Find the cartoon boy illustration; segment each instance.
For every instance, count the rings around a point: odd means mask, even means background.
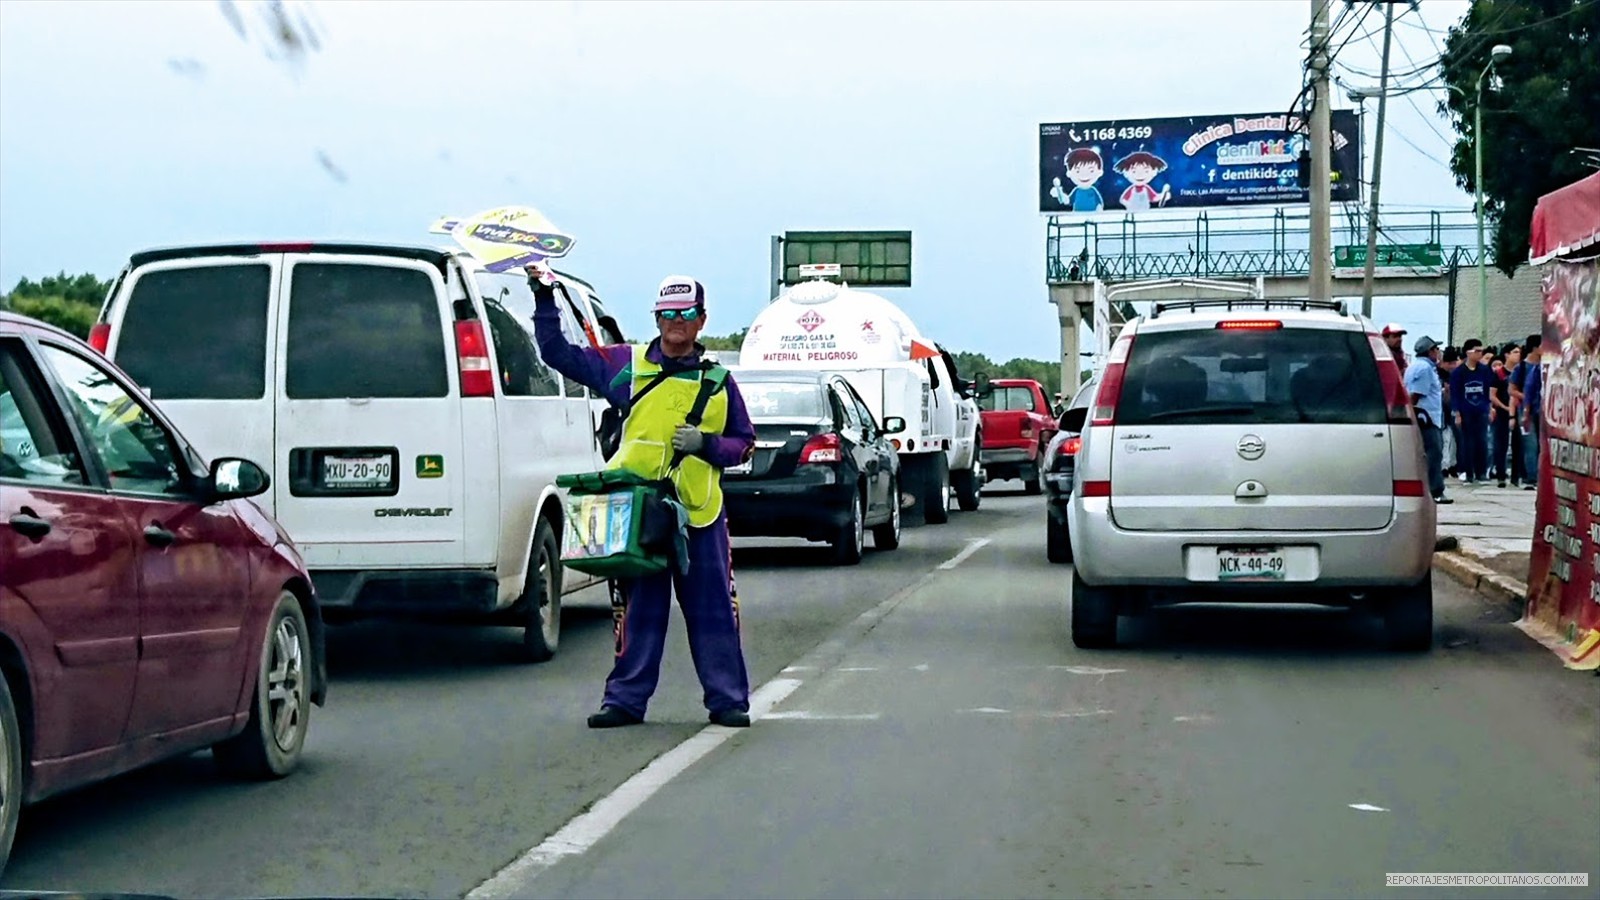
[[[1170,198],[1170,185],[1164,186],[1159,193],[1150,186],[1150,182],[1167,168],[1167,163],[1159,157],[1141,149],[1126,156],[1113,166],[1131,184],[1120,197],[1123,207],[1131,211],[1142,211],[1150,209],[1153,202],[1163,207]]]
[[[1069,191],[1064,191],[1060,178],[1053,179],[1052,197],[1063,206],[1070,206],[1074,212],[1094,212],[1104,209],[1103,198],[1094,185],[1103,174],[1103,161],[1097,150],[1089,148],[1076,148],[1063,157],[1069,179],[1076,185]]]

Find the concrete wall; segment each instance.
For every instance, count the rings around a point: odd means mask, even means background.
[[[1458,346],[1466,339],[1476,337],[1497,345],[1513,340],[1520,342],[1528,335],[1542,331],[1542,302],[1540,288],[1540,270],[1531,266],[1523,266],[1516,270],[1514,277],[1508,278],[1498,270],[1491,267],[1487,270],[1486,284],[1488,299],[1488,330],[1483,329],[1483,309],[1480,303],[1478,268],[1463,268],[1459,270],[1451,299],[1451,325],[1448,344]]]

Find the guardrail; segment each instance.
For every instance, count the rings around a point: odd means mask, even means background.
[[[1242,278],[1309,275],[1309,211],[1278,209],[1268,213],[1252,213],[1205,211],[1191,218],[1152,213],[1124,214],[1119,218],[1050,217],[1047,234],[1047,281],[1060,283],[1097,278],[1110,282],[1173,277]],[[1440,246],[1444,270],[1477,265],[1476,220],[1471,210],[1389,211],[1380,215],[1378,245],[1429,244]],[[1335,220],[1333,244],[1366,247],[1365,213],[1351,204]],[[1492,253],[1486,246],[1485,255],[1492,263]]]

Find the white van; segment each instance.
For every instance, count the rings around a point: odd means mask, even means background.
[[[113,284],[90,342],[134,378],[206,455],[271,460],[272,489],[260,499],[305,555],[326,618],[335,622],[363,616],[410,616],[522,625],[527,658],[538,662],[552,657],[559,641],[561,597],[597,580],[561,569],[562,502],[555,477],[602,467],[596,423],[605,401],[549,369],[537,353],[532,324],[533,297],[522,274],[491,274],[464,251],[424,246],[267,243],[162,249],[136,253]],[[563,324],[570,340],[609,343],[623,340],[589,284],[564,275]]]

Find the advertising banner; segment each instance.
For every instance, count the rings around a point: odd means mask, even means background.
[[[1581,262],[1555,260],[1543,265],[1542,288],[1544,304],[1542,414],[1539,475],[1534,538],[1531,553],[1527,618],[1552,631],[1569,666],[1588,669],[1600,666],[1600,514],[1600,259],[1593,257]]]
[[[1309,190],[1298,186],[1298,160],[1307,143],[1308,124],[1295,114],[1269,113],[1045,124],[1040,125],[1040,212],[1058,215],[1095,212],[1309,203]],[[1358,199],[1361,130],[1354,110],[1336,110],[1331,113],[1333,154],[1331,160],[1333,201],[1349,201]]]
[[[522,268],[532,263],[565,256],[572,248],[574,238],[563,233],[537,209],[524,206],[505,206],[481,212],[465,218],[446,217],[435,222],[430,229],[432,233],[447,234],[479,260],[492,272],[505,272]]]

